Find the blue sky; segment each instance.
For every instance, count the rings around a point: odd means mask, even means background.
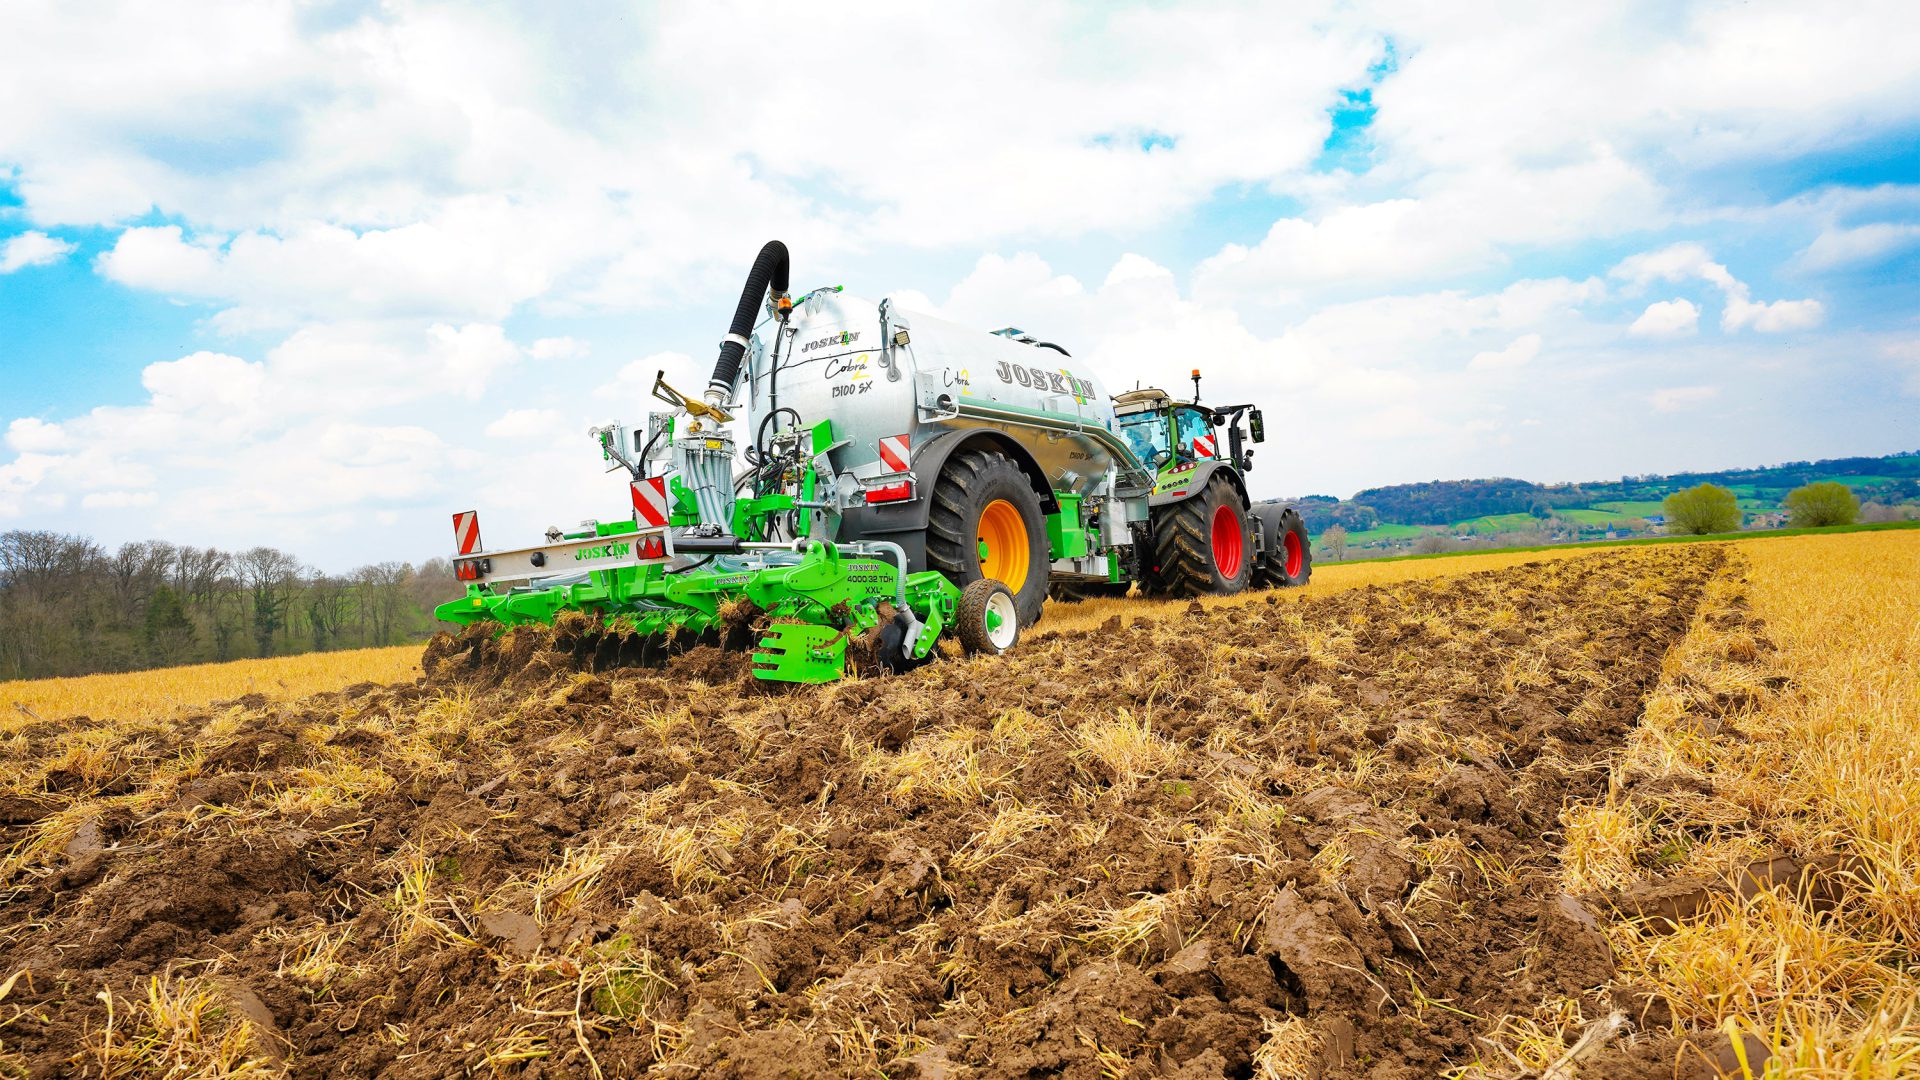
[[[1210,395],[1265,403],[1272,433],[1251,479],[1257,495],[1351,492],[1375,484],[1500,474],[1550,482],[1916,448],[1920,434],[1920,10],[1906,3],[1486,5],[1441,14],[1395,4],[977,5],[964,20],[904,6],[586,5],[559,19],[537,5],[267,3],[100,9],[17,4],[0,50],[0,415],[0,528],[57,528],[101,537],[287,548],[325,569],[441,553],[451,512],[478,507],[495,544],[622,507],[583,430],[611,417],[642,423],[653,370],[699,384],[753,251],[774,236],[794,250],[796,286],[834,283],[990,328],[1015,324],[1065,344],[1119,387],[1207,370]]]

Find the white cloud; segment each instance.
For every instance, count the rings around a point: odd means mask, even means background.
[[[154,492],[139,492],[115,490],[89,493],[80,500],[83,509],[121,509],[147,507],[155,505],[160,497]]]
[[[1875,259],[1920,243],[1920,224],[1877,222],[1853,227],[1830,226],[1822,231],[1809,246],[1800,253],[1799,261],[1806,269],[1819,271]]]
[[[455,397],[475,401],[484,395],[497,374],[520,361],[520,350],[497,325],[475,323],[458,326],[442,323],[423,327],[410,322],[342,322],[304,326],[269,351],[266,361],[280,406],[290,411],[351,411],[393,405],[428,398]]]
[[[185,414],[204,412],[231,416],[247,413],[259,407],[266,376],[265,367],[231,355],[202,351],[177,360],[151,364],[142,373],[141,383],[152,395],[154,407],[162,411]]]
[[[483,433],[492,438],[521,440],[550,436],[563,425],[559,414],[549,409],[514,409],[507,412],[486,426]]]
[[[1713,260],[1705,248],[1695,242],[1680,242],[1658,250],[1629,256],[1614,267],[1610,274],[1639,287],[1655,281],[1679,282],[1695,278],[1716,286],[1724,296],[1721,327],[1728,332],[1749,328],[1765,333],[1801,330],[1817,326],[1824,320],[1825,306],[1816,299],[1763,302],[1751,300],[1749,286],[1733,276],[1726,266]]]
[[[127,228],[96,264],[110,280],[175,296],[208,300],[227,305],[218,318],[223,329],[238,331],[297,324],[311,318],[360,319],[407,317],[496,320],[550,287],[562,239],[548,235],[537,219],[500,198],[451,201],[431,220],[389,229],[354,230],[332,225],[309,224],[284,235],[251,230],[221,244],[203,236],[189,240],[178,225]]]
[[[1653,302],[1631,325],[1628,332],[1633,335],[1648,337],[1675,337],[1693,334],[1698,330],[1699,308],[1689,300],[1681,299]]]
[[[1514,340],[1502,350],[1479,352],[1471,359],[1468,366],[1472,370],[1495,370],[1516,368],[1528,364],[1538,355],[1542,342],[1541,334],[1528,334]]]
[[[1902,385],[1903,392],[1920,398],[1920,337],[1901,337],[1882,343],[1879,353],[1896,365],[1896,371],[1903,371],[1905,375]]]
[[[1652,20],[1641,9],[1613,5],[1525,8],[1489,4],[1468,10],[1397,6],[1387,18],[1406,61],[1375,95],[1381,139],[1435,166],[1468,165],[1496,158],[1547,160],[1580,153],[1596,139],[1614,147],[1656,153],[1699,167],[1846,144],[1864,129],[1896,128],[1909,121],[1920,78],[1911,64],[1862,62],[1920,34],[1920,13],[1900,0],[1873,0],[1838,9],[1812,7],[1783,0],[1674,6]]]
[[[22,452],[13,461],[0,466],[0,518],[16,517],[25,512],[30,497],[61,459],[52,455]]]
[[[596,387],[590,395],[597,400],[616,403],[627,408],[633,408],[652,401],[651,390],[659,373],[693,372],[698,367],[692,357],[678,352],[661,352],[631,361],[621,367],[611,380]]]
[[[22,453],[56,452],[67,448],[68,440],[65,431],[59,424],[47,422],[34,417],[24,417],[12,420],[6,431],[5,442],[9,448]]]
[[[1718,397],[1719,387],[1706,385],[1661,388],[1649,395],[1648,402],[1656,412],[1670,413],[1690,409]]]
[[[74,244],[50,236],[44,232],[29,230],[8,238],[0,247],[0,274],[12,273],[27,267],[47,265],[58,261],[76,249]]]
[[[591,352],[590,347],[587,343],[568,336],[557,336],[537,339],[528,347],[528,354],[533,358],[539,360],[561,360],[583,358]]]
[[[1335,207],[1315,217],[1288,217],[1276,222],[1261,242],[1251,247],[1230,243],[1197,271],[1202,288],[1242,297],[1288,297],[1308,288],[1341,283],[1404,283],[1452,276],[1504,263],[1508,249],[1614,235],[1658,224],[1667,217],[1657,185],[1640,169],[1601,149],[1585,159],[1535,169],[1493,165],[1468,172],[1436,174],[1416,184],[1416,195]]]
[[[1788,332],[1808,329],[1819,325],[1824,321],[1825,313],[1824,305],[1814,299],[1774,301],[1770,303],[1749,301],[1742,295],[1729,294],[1722,316],[1723,329],[1734,330],[1750,327],[1762,333]]]
[[[1659,249],[1630,256],[1618,263],[1611,271],[1611,276],[1623,279],[1638,287],[1654,281],[1680,282],[1695,279],[1704,280],[1723,289],[1731,289],[1741,285],[1724,265],[1714,261],[1708,251],[1700,243],[1678,242]]]
[[[436,418],[473,408],[492,377],[520,353],[497,326],[345,324],[307,327],[268,351],[261,361],[206,350],[146,366],[140,378],[148,396],[140,405],[100,407],[56,424],[27,416],[7,425],[6,442],[19,456],[0,468],[0,514],[13,515],[75,495],[81,512],[146,509],[136,536],[172,529],[177,538],[242,546],[263,541],[302,551],[329,533],[363,528],[369,516],[402,505],[416,521],[421,502],[464,477],[499,475],[500,467],[483,455],[462,457],[441,434],[417,423],[377,418],[387,411],[414,413],[426,402]],[[529,408],[517,421],[523,430],[542,420],[558,430],[573,426],[554,413]],[[483,423],[476,419],[450,428],[478,433]],[[551,490],[575,490],[570,480],[545,483]]]

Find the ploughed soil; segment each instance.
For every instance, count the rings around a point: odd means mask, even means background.
[[[1607,1012],[1614,967],[1592,913],[1554,884],[1560,809],[1605,790],[1604,757],[1621,743],[1725,556],[1719,547],[1689,546],[1610,553],[1293,602],[1275,596],[1036,639],[1006,658],[946,659],[910,673],[801,689],[756,685],[738,656],[697,648],[658,668],[627,668],[583,626],[436,640],[421,685],[361,686],[288,704],[246,699],[174,721],[137,725],[85,718],[30,726],[13,738],[0,821],[8,856],[0,892],[0,978],[25,970],[0,1000],[0,1074],[99,1075],[205,1062],[218,1033],[240,1031],[232,1057],[296,1076],[1106,1076],[1431,1076],[1476,1060],[1493,1019],[1565,996]],[[164,1006],[204,994],[197,1037]]]

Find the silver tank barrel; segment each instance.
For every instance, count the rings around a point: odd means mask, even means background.
[[[797,305],[777,344],[769,337],[753,353],[746,391],[749,433],[759,433],[761,422],[773,409],[793,410],[803,427],[830,419],[836,439],[846,443],[833,453],[834,466],[862,483],[880,484],[896,473],[902,439],[911,450],[950,430],[993,426],[1010,432],[1041,468],[1053,489],[1087,495],[1106,494],[1112,469],[1121,488],[1136,488],[1144,472],[1113,431],[1111,399],[1089,363],[1061,352],[887,303],[882,305],[841,292],[814,293]],[[795,417],[782,415],[775,427],[791,426]],[[1018,434],[1022,427],[1047,432],[1045,436]]]

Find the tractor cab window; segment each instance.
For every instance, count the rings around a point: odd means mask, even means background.
[[[1183,406],[1175,408],[1175,420],[1177,432],[1177,453],[1181,460],[1209,459],[1218,456],[1215,444],[1211,410],[1192,406]]]
[[[1168,425],[1164,411],[1143,411],[1118,418],[1119,431],[1138,460],[1143,464],[1152,465],[1156,454],[1169,449]]]

